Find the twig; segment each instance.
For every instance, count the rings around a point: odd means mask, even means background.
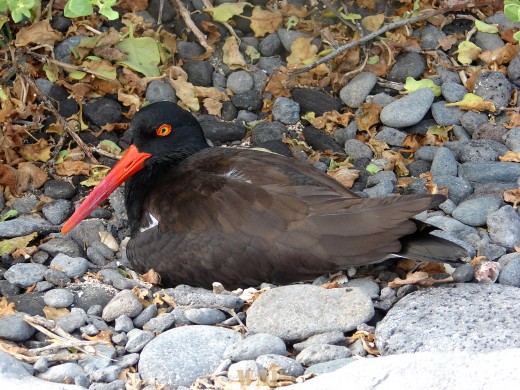
[[[98,345],[99,344],[108,345],[108,342],[103,340],[91,341],[76,340],[74,341],[65,341],[51,344],[44,347],[29,349],[29,352],[36,354],[43,352],[61,349],[70,348],[74,348],[78,349],[78,347]]]
[[[208,43],[205,35],[200,31],[191,18],[190,14],[188,10],[182,3],[180,0],[170,0],[173,4],[177,6],[178,9],[181,16],[185,22],[187,26],[193,33],[196,37],[201,45],[209,52],[213,52],[214,50]]]
[[[344,19],[342,14],[327,0],[322,0],[322,2],[325,6],[328,9],[333,13],[334,13],[341,23],[345,25],[354,31],[358,29],[355,25],[348,21]]]
[[[395,29],[399,27],[414,23],[428,19],[434,16],[448,12],[466,8],[473,8],[493,4],[492,2],[478,3],[468,2],[451,7],[440,9],[436,11],[428,11],[423,14],[413,18],[405,19],[391,23],[367,35],[362,37],[357,40],[344,45],[340,47],[332,53],[289,74],[293,77],[311,70],[320,65],[331,60],[346,51],[361,44],[369,41],[383,34],[388,31]]]
[[[30,75],[19,65],[18,66],[19,74],[36,92],[44,104],[46,109],[50,111],[54,115],[56,119],[63,127],[66,131],[73,139],[83,151],[88,158],[95,164],[99,164],[99,163],[90,150],[87,145],[83,142],[79,136],[69,124],[66,120],[58,111],[54,106],[50,100],[40,89],[36,84]],[[53,152],[54,156],[58,155],[60,149],[56,149],[60,143],[59,142]],[[62,146],[62,142],[60,146]]]
[[[105,150],[97,147],[93,147],[90,149],[94,152],[98,153],[98,154],[115,160],[119,160],[121,157]]]

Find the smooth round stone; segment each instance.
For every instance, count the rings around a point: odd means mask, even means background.
[[[357,361],[359,359],[353,358],[343,358],[320,363],[314,364],[308,367],[305,371],[305,375],[312,374],[320,375],[328,373],[333,372],[345,366],[350,363]]]
[[[380,289],[379,284],[375,282],[369,278],[359,278],[357,279],[352,279],[347,282],[346,287],[358,288],[364,291],[371,299],[375,299],[379,297]]]
[[[516,152],[520,152],[520,127],[516,127],[509,130],[505,137],[506,142],[506,146],[511,150]]]
[[[445,147],[441,147],[436,150],[432,163],[431,170],[432,175],[437,176],[445,176],[447,175],[452,176],[456,176],[458,171],[458,164],[452,151]]]
[[[496,284],[473,284],[465,283],[424,289],[405,296],[397,303],[377,325],[375,335],[377,346],[382,355],[424,352],[464,351],[481,352],[501,350],[520,346],[520,335],[516,330],[515,325],[520,319],[517,302],[520,297],[520,292],[518,288]]]
[[[177,98],[176,93],[170,83],[163,80],[152,80],[148,85],[146,92],[146,98],[150,103],[162,101],[168,101],[177,102]],[[180,41],[177,43],[181,43],[184,41]]]
[[[461,101],[464,97],[466,93],[468,93],[467,89],[462,85],[451,81],[447,81],[442,84],[441,89],[443,95],[447,102],[456,102]]]
[[[477,113],[472,111],[468,111],[462,116],[460,120],[463,127],[467,130],[470,135],[478,128],[483,124],[488,123],[489,119],[485,113]]]
[[[367,158],[371,159],[373,156],[373,151],[366,144],[359,140],[355,139],[350,139],[345,142],[344,148],[347,155],[352,157],[356,159],[363,158]]]
[[[351,351],[347,347],[325,344],[321,345],[312,345],[306,348],[302,351],[296,356],[296,361],[304,365],[310,366],[314,364],[322,363],[328,361],[340,359],[347,358],[351,356]]]
[[[412,126],[420,122],[431,107],[435,96],[431,90],[427,88],[422,88],[403,97],[389,104],[382,109],[380,116],[380,120],[384,125],[397,128]]]
[[[256,361],[252,360],[244,360],[230,365],[228,369],[228,375],[227,373],[228,378],[235,381],[239,380],[240,376],[247,375],[252,379],[258,378],[260,373],[261,367]]]
[[[159,335],[145,346],[141,353],[139,363],[139,372],[144,380],[152,381],[156,380],[158,383],[176,388],[180,386],[190,386],[199,376],[212,374],[218,367],[222,359],[222,355],[227,347],[239,341],[242,337],[239,333],[228,329],[210,326],[197,325],[171,329]]]
[[[479,183],[514,183],[520,176],[520,164],[509,162],[467,162],[460,165],[459,176],[467,180]]]
[[[497,211],[502,203],[500,199],[489,197],[483,197],[479,198],[468,200],[461,203],[453,210],[452,215],[454,218],[470,226],[481,226],[485,225],[488,214]]]
[[[252,131],[251,140],[254,145],[258,145],[268,141],[277,140],[281,140],[283,135],[283,134],[287,133],[287,129],[282,123],[278,122],[261,122],[254,127]]]
[[[331,331],[329,332],[321,333],[310,337],[304,341],[293,345],[293,349],[298,352],[300,352],[308,347],[312,345],[337,344],[342,343],[340,342],[345,342],[345,336],[343,332],[339,331]],[[379,297],[379,294],[376,296]]]
[[[343,102],[348,106],[352,108],[358,108],[361,103],[363,103],[376,83],[377,82],[377,78],[375,74],[368,72],[362,72],[351,80],[341,89],[340,93],[340,97]]]
[[[74,296],[69,290],[65,289],[56,288],[45,293],[44,296],[44,301],[46,305],[57,308],[62,308],[69,307],[74,301]]]
[[[497,244],[508,248],[512,248],[519,243],[520,233],[520,215],[512,206],[507,205],[494,212],[489,213],[487,217],[487,224],[490,238]]]
[[[133,318],[140,314],[143,309],[143,307],[134,293],[130,290],[122,290],[111,299],[108,303],[103,310],[102,317],[104,321],[109,322],[114,320],[122,315],[126,315],[131,318]]]
[[[195,309],[186,309],[185,314],[186,318],[192,322],[199,325],[213,325],[221,322],[226,319],[226,315],[221,311],[217,309],[209,308],[197,308]]]
[[[86,259],[79,257],[71,257],[60,253],[51,261],[50,266],[59,269],[65,273],[69,278],[73,278],[78,277],[84,274],[88,270],[89,263]]]
[[[22,319],[27,314],[22,312],[18,312],[11,315],[5,316],[0,318],[0,338],[3,339],[13,341],[23,341],[27,340],[34,335],[37,330]]]
[[[506,256],[511,258],[503,265],[499,275],[499,283],[502,284],[516,287],[520,287],[520,253],[514,253],[507,255],[503,256],[499,261],[500,263]]]
[[[459,177],[446,175],[448,176],[434,176],[433,181],[437,186],[439,188],[448,187],[448,198],[456,204],[460,203],[463,200],[473,193],[473,188],[469,181]]]
[[[461,145],[460,156],[460,160],[462,163],[469,162],[491,162],[498,161],[500,156],[504,154],[508,151],[507,147],[500,143],[489,139],[480,139],[476,140],[473,140],[466,142]],[[472,136],[475,137],[476,131],[475,131]]]
[[[408,52],[398,56],[396,59],[396,62],[388,74],[388,79],[392,81],[400,82],[404,83],[407,77],[412,77],[416,79],[420,78],[426,68],[426,61],[422,54],[417,53],[413,52]]]
[[[459,283],[463,283],[471,281],[473,278],[475,273],[475,269],[469,264],[464,264],[455,269],[452,275],[454,282]]]
[[[272,108],[273,120],[278,121],[285,124],[294,124],[298,122],[300,118],[300,107],[299,103],[287,98],[283,97],[278,97],[275,101]]]
[[[4,274],[4,278],[13,284],[23,288],[27,288],[44,279],[44,276],[47,269],[46,265],[31,263],[19,263],[10,267]]]
[[[461,125],[461,118],[466,112],[457,107],[446,107],[447,101],[439,101],[432,104],[431,109],[433,117],[438,124],[442,126],[457,125]]]
[[[144,331],[140,329],[135,328],[127,333],[128,340],[125,346],[125,350],[131,353],[136,353],[141,351],[154,337],[153,333],[148,331]]]
[[[143,328],[143,327],[148,321],[157,316],[158,312],[157,305],[153,304],[144,309],[138,316],[134,318],[133,323],[135,327],[139,328]]]
[[[262,355],[270,354],[285,355],[286,351],[286,347],[284,341],[278,337],[273,335],[264,333],[265,334],[255,334],[248,337],[227,348],[222,357],[226,359],[228,358],[234,361],[253,360]]]
[[[86,379],[86,374],[82,367],[75,363],[63,363],[49,368],[46,372],[38,374],[37,377],[51,382],[63,383],[72,379],[74,380],[78,377]]]
[[[325,289],[321,287],[309,285],[291,285],[271,289],[265,292],[253,302],[247,313],[247,325],[251,333],[267,333],[278,336],[285,341],[301,341],[315,334],[337,330],[345,332],[355,329],[358,324],[366,322],[372,318],[374,310],[370,297],[358,289]]]
[[[268,371],[273,365],[277,367],[281,370],[284,375],[289,375],[294,377],[298,377],[304,373],[304,370],[301,364],[292,359],[288,357],[274,354],[268,354],[266,355],[262,355],[257,358],[256,361],[264,370]]]
[[[232,73],[228,76],[227,81],[227,87],[235,94],[240,94],[252,89],[254,85],[253,79],[251,75],[247,72],[243,70],[239,70]]]
[[[404,139],[408,136],[406,133],[390,127],[384,126],[377,134],[375,138],[382,141],[386,142],[389,146],[403,146]]]

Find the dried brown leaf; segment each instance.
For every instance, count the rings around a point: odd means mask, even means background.
[[[225,42],[222,49],[223,53],[223,61],[231,70],[242,69],[247,69],[247,64],[241,52],[240,51],[238,43],[235,37],[228,37]]]
[[[328,170],[327,174],[346,187],[351,188],[354,182],[359,176],[360,170],[352,169],[348,166],[342,166],[333,170]]]
[[[520,162],[520,152],[508,151],[502,156],[499,156],[499,160],[503,162]]]
[[[147,273],[143,274],[140,275],[142,279],[146,282],[156,285],[157,285],[161,283],[161,278],[159,274],[155,271],[152,269],[150,269]]]
[[[43,138],[40,138],[36,143],[22,146],[19,151],[23,158],[29,161],[36,161],[45,162],[49,160],[51,156],[50,154],[52,146],[48,145],[47,141]]]
[[[520,188],[516,189],[510,190],[505,191],[503,195],[504,201],[509,203],[513,203],[513,207],[516,209],[517,208],[519,203],[520,203]]]
[[[8,302],[6,297],[4,295],[0,301],[0,318],[8,316],[13,314],[17,312],[15,309],[15,304],[12,302]]]
[[[39,22],[34,23],[27,27],[22,28],[16,35],[15,44],[16,47],[22,47],[32,45],[48,45],[53,46],[57,40],[58,41],[62,39],[62,34],[52,28],[48,19],[46,19]]]
[[[65,176],[81,175],[88,176],[90,171],[90,165],[82,161],[64,161],[63,163],[57,164],[55,166],[56,171],[58,175]]]
[[[312,44],[312,38],[307,38],[299,35],[291,45],[291,54],[287,58],[287,62],[288,66],[298,66],[307,64],[312,62],[317,59],[317,55],[318,49],[316,45]]]
[[[277,31],[281,26],[283,22],[283,18],[282,14],[278,11],[274,10],[275,11],[263,10],[260,6],[256,6],[253,10],[252,15],[249,19],[251,21],[250,28],[254,31],[255,37],[259,38],[264,36],[269,33],[273,33]]]
[[[55,321],[56,320],[69,314],[70,314],[70,311],[66,308],[57,308],[49,306],[45,306],[43,309],[44,314],[47,319]]]

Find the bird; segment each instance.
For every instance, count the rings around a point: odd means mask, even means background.
[[[125,203],[132,237],[127,246],[127,257],[132,268],[142,274],[152,269],[159,273],[163,286],[175,286],[181,284],[210,288],[214,282],[220,282],[227,288],[258,286],[263,282],[285,284],[309,280],[318,276],[357,266],[378,263],[392,257],[408,257],[416,260],[455,262],[468,255],[466,251],[456,243],[429,234],[430,227],[413,219],[416,214],[438,205],[446,199],[442,195],[417,194],[367,198],[360,197],[328,175],[312,166],[289,157],[249,148],[210,147],[198,120],[174,102],[162,101],[149,104],[135,114],[129,126],[132,136],[131,144],[120,160],[62,227],[62,233],[66,234],[85,218],[125,180]]]

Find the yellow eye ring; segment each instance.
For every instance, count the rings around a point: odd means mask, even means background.
[[[157,128],[156,131],[156,135],[159,136],[163,137],[168,135],[170,134],[172,129],[170,125],[166,124],[163,124]]]

